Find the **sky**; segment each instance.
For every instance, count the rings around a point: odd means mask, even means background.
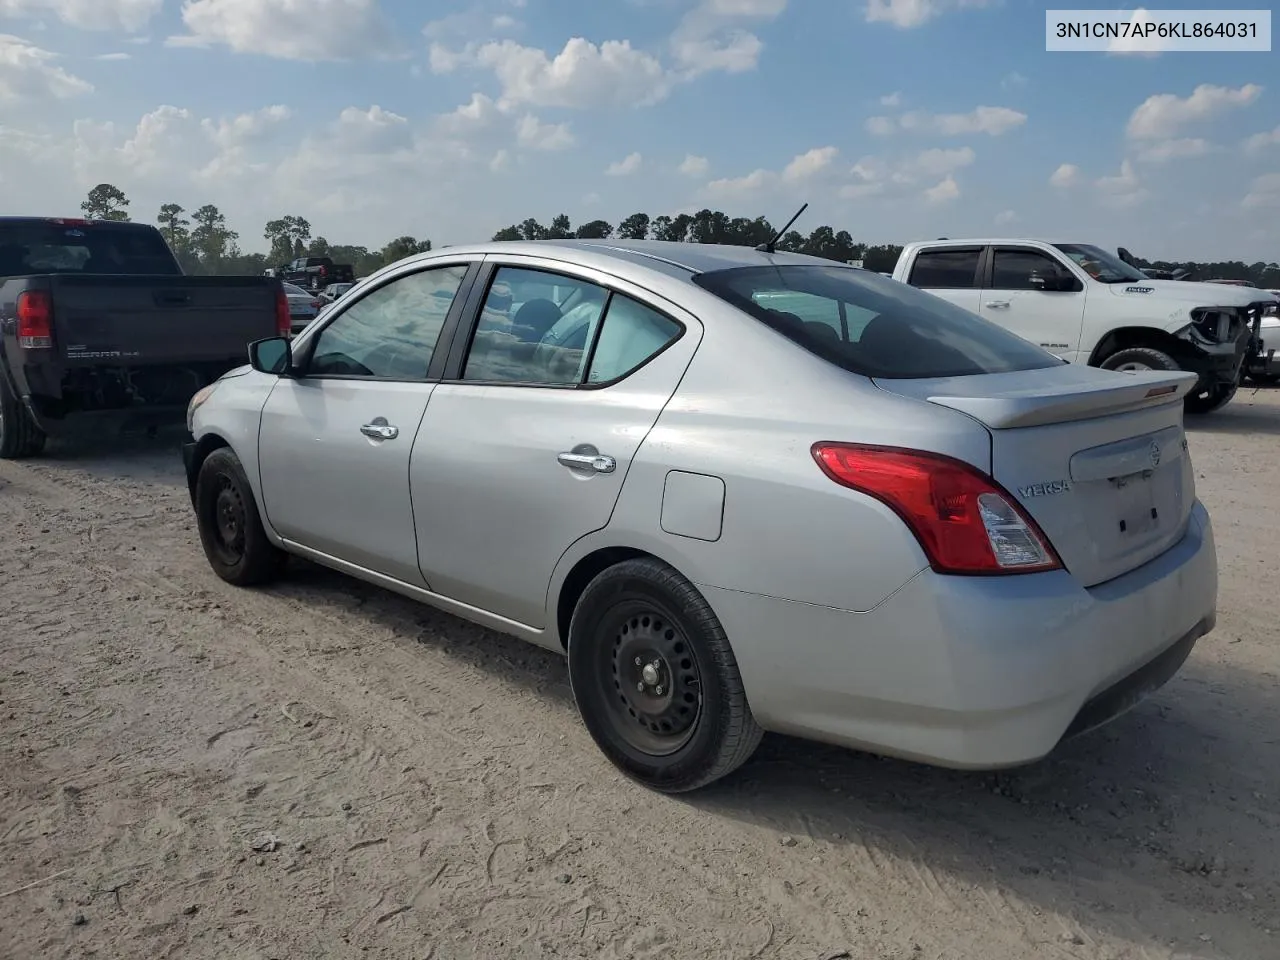
[[[1125,247],[1146,259],[1280,260],[1280,80],[1275,53],[1047,53],[1044,4],[1003,0],[0,0],[0,214],[75,215],[89,187],[105,180],[126,191],[133,219],[153,221],[161,203],[217,204],[247,251],[266,250],[261,225],[286,213],[308,218],[317,237],[375,247],[406,233],[441,245],[488,239],[497,229],[532,216],[544,223],[563,211],[575,223],[711,209],[783,223],[806,201],[802,233],[826,223],[870,244],[962,236],[1039,236]]]

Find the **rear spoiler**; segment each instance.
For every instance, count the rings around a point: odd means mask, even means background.
[[[1125,371],[1092,385],[1070,384],[1058,388],[1039,386],[1028,388],[1025,392],[1002,391],[996,396],[963,396],[929,395],[928,401],[964,413],[994,429],[1028,427],[1112,415],[1171,403],[1182,399],[1199,380],[1196,374],[1184,371]]]

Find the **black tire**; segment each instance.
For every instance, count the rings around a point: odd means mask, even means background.
[[[204,552],[215,573],[226,582],[239,586],[250,586],[268,583],[282,572],[287,556],[269,541],[263,528],[252,490],[238,457],[228,447],[214,450],[202,463],[197,478],[195,500],[197,523]]]
[[[750,710],[739,670],[723,627],[704,598],[688,580],[659,560],[644,558],[622,562],[603,571],[586,587],[574,610],[569,629],[568,655],[571,689],[584,724],[603,753],[628,776],[653,789],[667,793],[691,792],[727,775],[744,763],[757,748],[763,733]]]
[[[1142,369],[1175,371],[1183,368],[1172,356],[1158,349],[1146,347],[1132,347],[1119,350],[1104,359],[1100,365],[1103,369],[1116,370],[1137,370]]]
[[[1213,412],[1223,407],[1235,396],[1239,386],[1238,382],[1229,384],[1218,384],[1209,389],[1188,394],[1184,400],[1185,410],[1188,414],[1201,415]]]
[[[27,407],[15,396],[4,375],[0,372],[0,459],[14,460],[38,455],[45,448],[46,436],[36,423]]]

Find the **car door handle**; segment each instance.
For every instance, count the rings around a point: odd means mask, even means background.
[[[388,440],[395,439],[399,434],[398,427],[388,424],[385,418],[379,417],[370,423],[365,424],[360,427],[360,432],[371,439],[382,440]]]
[[[997,300],[995,301],[987,301],[984,306],[992,308],[1007,308],[1011,305],[1009,300]]]
[[[574,469],[587,469],[599,473],[613,473],[616,468],[616,462],[614,458],[606,455],[568,452],[558,453],[557,460],[561,465]]]

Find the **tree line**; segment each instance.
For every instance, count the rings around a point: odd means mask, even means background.
[[[334,244],[322,236],[313,237],[311,225],[303,216],[288,215],[266,222],[263,235],[268,245],[268,253],[248,253],[241,251],[239,234],[230,228],[224,215],[214,204],[205,204],[190,211],[179,203],[166,203],[160,206],[155,222],[186,273],[196,275],[257,275],[302,256],[326,256],[340,264],[351,264],[357,277],[365,276],[388,264],[410,255],[432,249],[431,241],[408,236],[397,237],[375,251],[360,245]],[[130,200],[117,186],[104,182],[91,189],[81,208],[87,218],[114,221],[130,221]]]
[[[313,237],[307,219],[291,214],[265,223],[263,235],[269,246],[268,254],[241,252],[238,236],[215,205],[207,203],[190,212],[175,202],[161,206],[156,222],[186,272],[197,274],[257,274],[300,256],[328,256],[338,263],[351,264],[358,278],[411,254],[432,249],[430,241],[408,236],[397,237],[376,251],[362,246],[330,243],[325,237]],[[616,225],[598,218],[574,227],[568,214],[560,214],[545,226],[533,217],[501,229],[492,236],[495,241],[566,239],[645,239],[754,246],[771,240],[777,231],[766,217],[731,217],[723,212],[704,209],[692,214],[663,215],[631,214]],[[842,262],[860,261],[867,270],[891,272],[902,248],[893,244],[871,245],[855,241],[849,232],[822,225],[806,235],[790,229],[779,240],[776,248]],[[1248,280],[1263,288],[1280,288],[1280,263],[1259,261],[1249,264],[1242,261],[1198,262],[1149,261],[1135,258],[1140,267],[1187,271],[1190,279]],[[129,221],[129,200],[117,186],[104,183],[93,188],[81,208],[89,218]]]

